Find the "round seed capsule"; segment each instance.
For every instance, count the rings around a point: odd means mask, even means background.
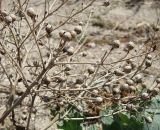
[[[31,7],[27,9],[27,15],[32,18],[35,18],[36,17],[36,13],[34,9]]]
[[[155,95],[159,94],[160,90],[158,87],[154,87],[156,88],[153,88],[152,93],[153,91],[154,96]]]
[[[10,14],[4,10],[2,12],[1,10],[1,15],[4,17]]]
[[[157,84],[160,84],[160,78],[157,78],[156,81]]]
[[[103,100],[103,98],[101,97],[96,97],[96,101],[98,102],[102,102]]]
[[[114,74],[117,76],[123,76],[125,73],[118,69],[114,71]]]
[[[120,44],[120,41],[118,40],[114,40],[111,45],[112,45],[112,48],[119,48]]]
[[[67,53],[69,56],[74,54],[74,47],[71,46],[67,49]]]
[[[126,82],[128,85],[134,85],[134,81],[130,79],[127,79]]]
[[[141,99],[145,100],[148,99],[149,99],[149,94],[145,92],[141,94]]]
[[[17,20],[17,18],[15,14],[10,14],[10,18],[11,17],[13,22]]]
[[[93,74],[95,71],[95,67],[93,66],[89,66],[87,70],[89,74]]]
[[[136,91],[136,87],[134,86],[129,86],[130,90],[132,91]]]
[[[59,35],[61,37],[64,35],[65,31],[66,30],[60,30]]]
[[[46,28],[45,28],[47,33],[51,34],[49,33],[51,33],[53,29],[51,24],[47,24]]]
[[[22,120],[26,120],[27,119],[27,115],[26,114],[22,114],[21,117]]]
[[[70,32],[65,32],[62,37],[64,41],[65,40],[66,41],[70,41],[72,38],[72,36]]]
[[[129,65],[128,65],[124,67],[123,70],[125,73],[130,73],[132,71],[132,67]]]
[[[131,42],[131,41],[127,44],[127,48],[129,51],[133,49],[135,46],[134,42]]]
[[[152,65],[152,61],[147,59],[145,63],[146,67],[150,67]]]
[[[141,83],[142,81],[142,75],[141,74],[137,74],[134,78],[134,81],[138,83]]]
[[[146,58],[149,60],[153,59],[152,58],[152,55],[148,54]]]
[[[120,93],[121,92],[119,88],[117,87],[116,87],[112,89],[113,94],[115,95]]]
[[[133,111],[135,108],[136,107],[132,104],[127,104],[126,109],[129,111]]]
[[[98,90],[93,90],[94,95],[95,94],[98,94]]]
[[[79,25],[75,27],[74,30],[77,34],[80,34],[82,31],[82,26]]]
[[[72,38],[75,38],[77,34],[74,30],[72,31],[70,31]]]
[[[85,77],[83,76],[81,76],[76,79],[76,84],[83,84],[85,79]]]
[[[12,17],[8,15],[8,16],[5,17],[5,21],[8,25],[9,24],[12,22]]]
[[[128,84],[124,84],[121,86],[121,90],[124,91],[129,91],[130,89]]]

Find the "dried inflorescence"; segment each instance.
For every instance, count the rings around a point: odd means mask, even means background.
[[[24,122],[29,122],[32,114],[36,114],[38,111],[35,104],[42,104],[48,107],[55,107],[57,113],[63,108],[67,109],[71,106],[86,116],[86,118],[92,116],[99,116],[102,109],[109,109],[116,105],[128,111],[126,112],[135,112],[139,111],[140,103],[150,100],[154,97],[159,94],[160,90],[159,83],[160,85],[160,79],[158,75],[148,89],[147,77],[144,72],[150,69],[154,64],[154,56],[155,54],[150,51],[150,48],[146,50],[140,50],[138,43],[131,41],[124,43],[119,39],[113,39],[109,45],[102,47],[105,52],[99,50],[101,55],[94,54],[94,50],[88,53],[88,49],[85,45],[90,45],[90,50],[95,49],[98,45],[93,42],[89,44],[85,37],[86,25],[75,23],[74,25],[67,24],[72,21],[74,16],[81,12],[79,11],[69,17],[69,19],[57,25],[47,20],[48,17],[54,15],[54,11],[47,10],[43,16],[43,17],[37,13],[33,7],[28,7],[25,9],[19,5],[19,9],[12,13],[2,12],[0,17],[5,26],[4,33],[2,30],[2,42],[0,41],[1,48],[5,53],[0,56],[1,60],[1,75],[7,82],[10,90],[8,95],[10,95],[14,97],[10,104],[8,103],[7,107],[9,107],[1,118],[0,123],[4,120],[12,110],[21,110],[20,120]],[[146,121],[151,122],[150,118],[145,118]],[[92,57],[95,62],[89,62]],[[20,10],[23,17],[20,16]],[[71,25],[71,29],[67,27]],[[58,5],[61,7],[65,2],[61,5]],[[26,32],[26,25],[28,28]],[[22,26],[19,24],[25,24]],[[22,109],[23,106],[26,109]],[[58,10],[62,8],[57,8]],[[66,27],[62,25],[67,25]]]

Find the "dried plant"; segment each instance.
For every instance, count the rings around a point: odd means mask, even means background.
[[[13,2],[10,10],[5,10],[1,9],[0,14],[1,26],[0,33],[0,76],[1,92],[7,94],[7,101],[5,104],[5,109],[3,113],[0,117],[0,123],[5,124],[5,119],[9,117],[15,129],[21,125],[26,129],[29,130],[32,114],[37,113],[35,102],[36,98],[39,97],[44,106],[49,108],[53,117],[52,123],[48,127],[58,122],[77,121],[79,126],[81,122],[85,126],[96,122],[100,122],[100,119],[123,113],[128,113],[137,117],[139,113],[142,113],[141,119],[152,123],[152,118],[149,116],[145,117],[146,110],[154,97],[158,95],[160,90],[160,78],[156,77],[150,87],[146,84],[148,79],[146,78],[147,72],[159,58],[159,54],[157,51],[158,44],[156,38],[157,33],[149,31],[147,39],[141,46],[133,41],[131,41],[124,45],[119,39],[112,41],[98,61],[92,62],[83,62],[83,58],[85,58],[88,53],[85,53],[86,43],[85,39],[86,31],[93,13],[92,8],[89,7],[97,1],[95,0],[85,1],[81,7],[75,9],[68,15],[64,16],[63,20],[58,23],[60,24],[53,25],[49,18],[58,14],[61,10],[70,0],[57,1],[57,0],[50,1],[45,0],[43,11],[37,13],[36,8],[30,7],[29,0],[25,0],[24,2],[19,0]],[[85,25],[82,21],[75,22],[74,18],[86,10],[91,12]],[[111,60],[115,56],[120,58],[117,60]],[[109,6],[109,3],[104,2],[105,6]],[[72,24],[72,27],[68,28],[68,24]],[[58,127],[63,127],[63,125],[58,125]]]

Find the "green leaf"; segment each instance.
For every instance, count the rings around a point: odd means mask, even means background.
[[[144,122],[144,125],[143,130],[160,130],[160,96],[158,96],[154,97],[151,101],[151,103],[148,109],[146,109],[145,115],[148,115],[146,116],[150,115],[152,117],[153,115],[153,119],[152,123],[150,123]]]
[[[81,121],[70,120],[68,121],[63,121],[63,124],[62,121],[57,123],[57,128],[63,130],[82,130],[81,123]]]

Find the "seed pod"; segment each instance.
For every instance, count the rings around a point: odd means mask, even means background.
[[[33,19],[35,19],[36,15],[36,14],[35,10],[31,7],[27,9],[27,15]]]
[[[82,26],[79,25],[75,27],[74,30],[77,34],[80,34],[82,31]]]
[[[95,67],[93,66],[89,66],[87,70],[89,74],[93,74],[95,71]]]
[[[103,4],[103,6],[108,7],[110,4],[109,0],[106,0]]]
[[[129,85],[127,84],[123,84],[120,89],[122,90],[120,91],[130,91]]]
[[[8,12],[7,13],[4,9],[2,12],[1,10],[1,14],[3,17],[7,17],[5,16],[9,15]]]
[[[120,45],[120,41],[118,40],[114,40],[111,44],[112,48],[119,48]]]
[[[120,93],[121,92],[119,88],[117,87],[116,87],[112,89],[113,94],[115,95]]]
[[[141,83],[142,81],[142,75],[141,74],[137,74],[134,78],[134,81],[138,83]]]
[[[56,82],[61,83],[66,81],[66,78],[62,76],[57,76],[56,78],[55,76]]]
[[[157,78],[156,81],[157,84],[160,84],[160,78]]]
[[[32,113],[36,114],[37,112],[37,110],[34,106],[32,109]]]
[[[62,108],[64,105],[64,101],[60,101],[59,104]]]
[[[69,56],[74,54],[74,47],[71,46],[67,49],[67,53]]]
[[[72,36],[70,32],[65,32],[62,37],[63,40],[66,41],[70,41],[72,38]]]
[[[146,58],[149,60],[153,59],[152,58],[152,55],[148,54]]]
[[[132,50],[135,46],[134,42],[132,42],[130,41],[127,45],[127,47],[128,51]]]
[[[89,54],[87,52],[83,52],[80,54],[84,57],[85,57]]]
[[[51,78],[48,76],[44,77],[42,80],[43,84],[49,85],[51,81]]]
[[[64,71],[65,70],[66,71],[70,71],[71,70],[71,66],[68,64],[66,64],[65,67]]]
[[[24,114],[27,114],[28,112],[28,108],[26,107],[25,106],[22,110],[23,115]]]
[[[83,108],[80,104],[79,106],[78,104],[77,109],[82,112],[83,110]]]
[[[129,86],[130,90],[132,91],[136,91],[136,87],[134,86]]]
[[[134,81],[131,79],[127,79],[126,82],[128,85],[134,85]]]
[[[114,71],[114,74],[117,76],[123,76],[125,73],[118,69]]]
[[[46,28],[45,29],[48,34],[50,34],[53,30],[52,25],[51,24],[47,24]]]
[[[60,30],[59,35],[61,38],[63,36],[66,31],[64,30]]]
[[[152,61],[147,59],[145,62],[146,67],[150,67],[152,65]]]
[[[22,114],[21,117],[22,120],[26,120],[27,119],[27,115],[26,114]]]
[[[152,91],[153,95],[155,95],[159,94],[160,90],[158,87],[155,87],[155,89],[154,87]]]
[[[149,116],[147,117],[145,117],[145,121],[148,123],[152,123],[153,119]]]
[[[5,21],[8,25],[9,24],[12,22],[12,17],[8,15],[8,16],[5,17]]]
[[[132,67],[129,65],[128,65],[124,67],[123,70],[125,73],[130,73],[132,71]]]
[[[72,38],[75,38],[77,34],[73,29],[72,31],[70,31]]]
[[[98,102],[102,102],[103,100],[103,98],[101,97],[96,97],[96,101]]]
[[[141,99],[145,100],[148,99],[149,99],[149,94],[145,92],[144,91],[141,95]]]
[[[128,111],[132,111],[135,110],[135,106],[132,104],[127,104],[126,108]]]
[[[96,90],[93,90],[94,95],[95,94],[98,94],[98,90],[94,89]]]
[[[11,19],[12,17],[12,22],[16,21],[17,20],[17,16],[14,14],[10,14]]]
[[[76,79],[76,84],[83,84],[85,79],[85,76],[81,76]]]

